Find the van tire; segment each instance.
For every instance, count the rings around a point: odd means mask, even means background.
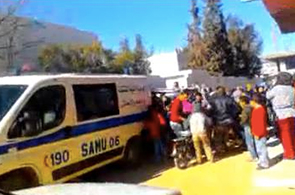
[[[35,187],[39,185],[39,181],[37,175],[33,169],[29,168],[22,168],[24,169],[20,169],[12,171],[1,176],[0,177],[0,189],[7,191],[13,191],[30,188]]]
[[[125,166],[132,167],[136,167],[140,165],[142,163],[140,162],[142,153],[141,146],[141,139],[139,138],[134,138],[129,141],[128,142],[125,149],[124,154],[123,162]]]

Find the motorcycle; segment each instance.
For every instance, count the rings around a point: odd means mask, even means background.
[[[180,169],[184,169],[188,167],[190,161],[196,158],[195,150],[194,147],[193,142],[192,135],[190,131],[183,131],[181,132],[180,133],[181,137],[172,140],[175,150],[175,154],[173,155],[174,163],[175,166]]]

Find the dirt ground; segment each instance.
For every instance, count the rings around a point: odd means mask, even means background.
[[[239,151],[233,152],[224,157],[214,164],[208,163],[200,165],[194,165],[185,170],[177,170],[171,161],[160,164],[156,164],[148,162],[136,169],[126,169],[116,165],[111,165],[93,172],[82,177],[80,181],[89,182],[119,182],[155,186],[182,190],[183,195],[265,195],[295,195],[295,163],[281,161],[281,150],[280,146],[275,145],[270,147],[270,156],[272,160],[272,167],[267,170],[257,171],[255,163],[247,162],[248,155]]]

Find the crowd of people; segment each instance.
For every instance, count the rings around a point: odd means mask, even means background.
[[[231,148],[244,148],[248,150],[249,154],[249,161],[257,162],[257,169],[266,169],[270,167],[270,161],[268,156],[267,143],[270,134],[269,129],[275,130],[275,134],[280,140],[284,149],[283,159],[295,160],[295,102],[294,81],[292,75],[285,73],[280,73],[276,78],[274,83],[268,86],[264,85],[252,87],[248,84],[244,87],[240,86],[235,89],[230,90],[222,86],[217,87],[215,91],[209,88],[204,85],[190,89],[180,90],[176,83],[174,91],[178,94],[173,98],[169,98],[164,94],[153,95],[153,104],[149,109],[149,113],[144,126],[149,130],[149,134],[153,141],[154,149],[154,155],[157,162],[169,155],[175,152],[171,147],[171,139],[181,137],[181,131],[189,130],[191,131],[196,153],[196,160],[199,165],[203,162],[203,152],[209,162],[215,162],[218,157],[231,150]]]

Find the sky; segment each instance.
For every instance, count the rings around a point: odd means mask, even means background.
[[[191,22],[191,17],[188,11],[190,7],[190,0],[27,0],[19,12],[20,15],[31,17],[48,22],[71,26],[81,30],[89,31],[95,33],[107,48],[117,49],[121,39],[125,37],[129,38],[131,45],[134,44],[134,35],[141,34],[145,43],[148,48],[153,47],[156,53],[171,52],[177,48],[186,46],[187,24]],[[237,16],[244,21],[244,23],[254,24],[256,29],[263,41],[263,55],[289,50],[295,50],[295,45],[291,43],[295,41],[295,34],[281,35],[277,26],[265,8],[261,0],[248,3],[243,3],[239,0],[223,0],[223,9],[225,16],[229,14]],[[202,0],[198,0],[198,4],[202,7]]]

